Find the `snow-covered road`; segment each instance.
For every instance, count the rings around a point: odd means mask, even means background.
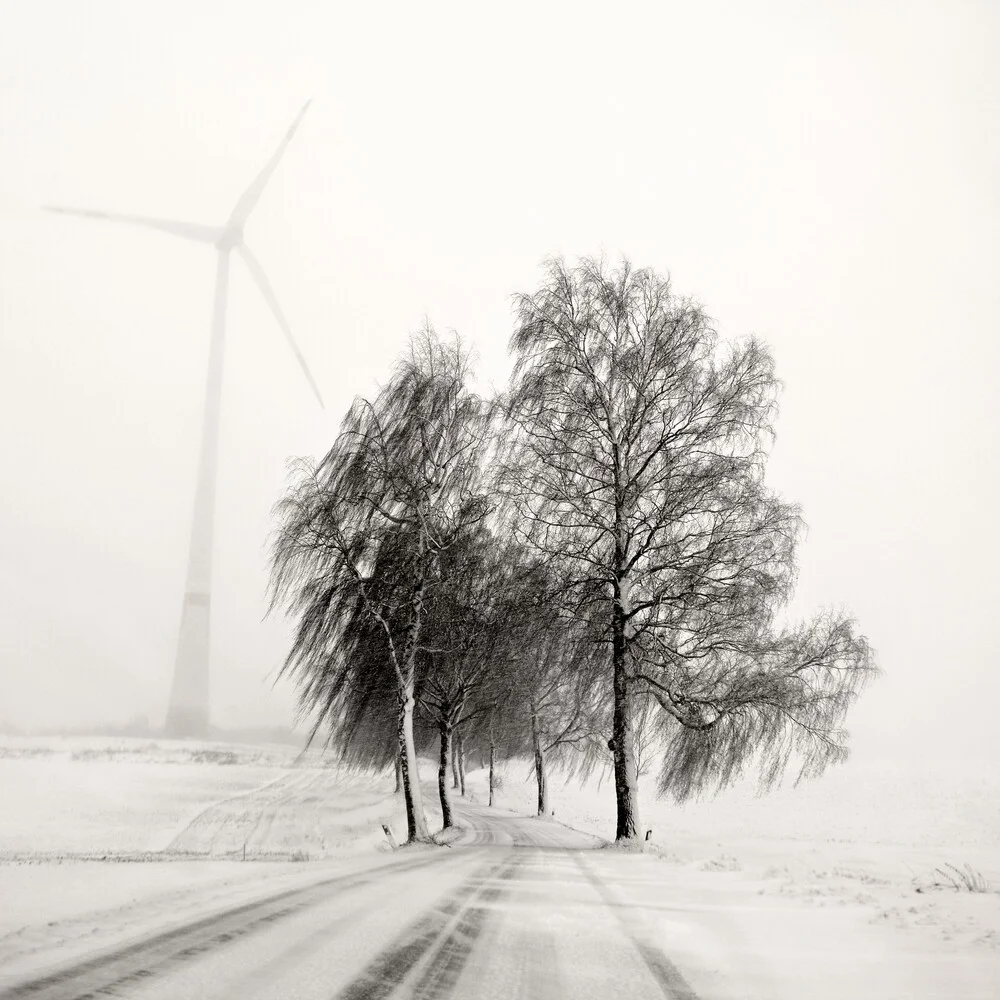
[[[451,848],[406,850],[331,870],[307,865],[294,883],[152,932],[148,931],[21,983],[0,978],[0,999],[66,1000],[94,996],[130,997],[139,1000],[238,998],[242,1000],[373,1000],[377,998],[574,998],[696,998],[702,1000],[811,998],[996,997],[996,981],[970,982],[962,964],[919,952],[886,960],[881,928],[859,926],[845,910],[810,908],[801,901],[762,897],[753,881],[732,873],[685,869],[654,858],[596,849],[592,838],[554,823],[465,803],[456,807],[463,835]]]

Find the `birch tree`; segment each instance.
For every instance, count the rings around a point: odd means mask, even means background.
[[[487,438],[488,408],[469,390],[470,358],[458,338],[445,344],[428,327],[412,339],[408,352],[398,361],[389,381],[373,400],[358,398],[346,415],[335,443],[320,464],[300,463],[292,486],[275,508],[278,525],[272,549],[272,607],[280,605],[298,617],[294,643],[282,670],[298,682],[301,708],[315,715],[314,734],[323,723],[336,727],[345,700],[382,681],[359,673],[380,663],[389,671],[396,702],[396,735],[407,817],[408,842],[429,837],[419,785],[413,727],[418,662],[428,589],[436,583],[443,554],[490,509],[482,483],[481,454]],[[365,660],[353,656],[376,631],[385,657]]]
[[[537,292],[517,298],[518,322],[511,343],[515,367],[506,407],[515,441],[506,479],[515,528],[539,556],[562,566],[575,584],[578,606],[590,615],[594,599],[605,623],[612,697],[610,736],[617,804],[616,839],[634,842],[640,835],[634,701],[654,697],[674,732],[674,759],[665,759],[660,788],[686,795],[710,779],[730,780],[756,750],[766,755],[772,777],[780,773],[794,746],[813,773],[845,752],[840,722],[853,697],[874,669],[870,649],[847,616],[829,615],[802,626],[778,628],[779,612],[793,591],[795,548],[802,526],[798,508],[767,489],[763,476],[778,391],[772,357],[759,340],[724,345],[699,305],[675,295],[666,279],[624,263],[612,270],[590,260],[574,268],[554,260]]]
[[[557,597],[566,584],[516,543],[507,542],[507,559],[513,569],[505,606],[503,635],[507,668],[503,675],[506,690],[500,694],[492,721],[507,725],[508,739],[520,737],[520,751],[528,753],[533,761],[537,793],[537,815],[550,814],[549,775],[551,762],[586,772],[599,758],[593,751],[594,739],[607,722],[607,689],[604,651],[599,626],[582,616],[564,614]]]
[[[422,655],[426,663],[418,700],[423,714],[437,730],[439,738],[438,788],[444,828],[453,827],[453,814],[448,782],[448,769],[451,764],[460,794],[465,795],[463,736],[468,727],[485,719],[491,707],[487,689],[504,665],[497,660],[498,630],[505,624],[502,613],[507,577],[494,536],[484,525],[477,525],[476,530],[467,532],[442,557],[442,573],[447,582],[436,589],[428,604],[425,646]]]

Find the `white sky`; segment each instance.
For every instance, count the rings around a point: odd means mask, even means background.
[[[328,403],[320,412],[257,291],[234,260],[224,392],[214,602],[213,720],[224,725],[285,723],[292,693],[265,680],[286,652],[287,625],[263,621],[269,510],[282,489],[286,456],[325,452],[353,393],[368,393],[425,314],[441,329],[456,328],[479,349],[483,381],[504,382],[511,293],[534,288],[543,256],[606,253],[672,273],[677,291],[700,298],[726,335],[759,334],[772,345],[786,384],[771,482],[802,505],[812,530],[801,554],[800,606],[847,605],[877,646],[886,674],[853,714],[858,750],[999,749],[995,735],[997,566],[997,330],[1000,260],[999,7],[989,2],[538,4],[379,4],[32,0],[5,4],[0,45],[0,421],[4,430],[0,458],[0,718],[24,727],[120,720],[142,711],[159,725],[165,711],[179,618],[207,355],[214,251],[154,233],[41,213],[43,202],[221,223],[309,96],[315,101],[247,228]]]

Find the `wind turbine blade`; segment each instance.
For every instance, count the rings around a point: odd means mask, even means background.
[[[229,226],[242,228],[258,201],[264,189],[277,167],[311,102],[307,101],[293,122],[279,146],[266,165],[238,200],[229,220]]]
[[[215,244],[226,231],[223,227],[214,227],[191,223],[179,222],[148,217],[107,212],[69,208],[60,206],[42,206],[44,210],[56,213],[122,223],[162,231],[179,237],[201,242]]]
[[[288,323],[283,313],[268,279],[260,264],[247,246],[243,244],[237,248],[246,263],[252,278],[266,301],[293,351],[321,407],[325,408],[319,389],[292,334]]]

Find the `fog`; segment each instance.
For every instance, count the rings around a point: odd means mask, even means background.
[[[140,714],[159,727],[166,710],[182,598],[208,349],[215,256],[213,249],[143,230],[43,213],[49,203],[221,224],[308,98],[314,101],[246,229],[327,403],[321,411],[257,289],[234,261],[230,289],[213,583],[212,720],[220,726],[289,725],[295,697],[288,684],[271,685],[288,645],[289,623],[265,616],[270,509],[282,491],[289,456],[323,454],[353,396],[370,392],[423,317],[475,344],[483,389],[505,382],[512,292],[532,290],[546,255],[605,254],[670,273],[677,291],[702,301],[724,335],[764,337],[785,383],[770,481],[802,505],[809,526],[795,608],[850,607],[877,649],[884,672],[848,720],[859,754],[997,754],[996,585],[997,386],[1000,249],[999,10],[990,3],[543,5],[361,5],[237,2],[148,4],[40,2],[8,6],[0,46],[0,338],[0,512],[0,722],[25,730],[125,722]]]

